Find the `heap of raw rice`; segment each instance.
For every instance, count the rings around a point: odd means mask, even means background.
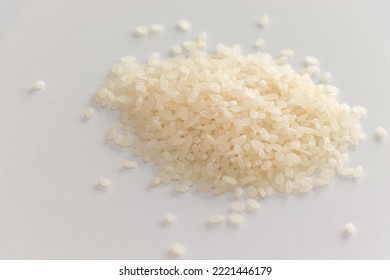
[[[108,139],[123,147],[133,146],[134,155],[142,157],[146,161],[152,160],[159,166],[161,182],[166,184],[173,180],[186,189],[194,184],[198,190],[218,194],[243,188],[248,190],[252,196],[270,196],[275,192],[289,193],[295,190],[306,193],[314,187],[328,185],[336,173],[346,176],[359,177],[362,173],[362,167],[351,168],[345,167],[348,156],[348,146],[357,145],[364,136],[359,121],[366,110],[359,106],[352,108],[345,103],[340,104],[336,98],[338,90],[332,86],[314,83],[308,74],[300,74],[287,64],[282,65],[266,53],[243,55],[239,46],[227,47],[219,43],[215,53],[210,54],[203,50],[205,46],[205,34],[201,34],[196,41],[186,42],[181,46],[175,46],[173,57],[161,60],[158,53],[152,53],[147,64],[138,64],[134,57],[123,57],[120,62],[114,65],[110,76],[103,88],[96,93],[95,100],[103,106],[120,111],[120,123],[114,125],[107,135]]]

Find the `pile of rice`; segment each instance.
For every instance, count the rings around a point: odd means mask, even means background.
[[[206,45],[205,36],[201,34],[197,40],[175,46],[175,56],[161,60],[158,53],[153,53],[146,64],[138,64],[134,57],[124,57],[113,66],[110,76],[103,87],[95,94],[95,100],[103,106],[120,112],[120,122],[114,125],[106,137],[122,147],[133,147],[134,155],[141,157],[146,161],[153,160],[159,168],[161,182],[167,184],[172,180],[185,187],[195,185],[197,190],[217,194],[233,192],[239,188],[247,189],[252,196],[271,196],[274,192],[289,193],[294,191],[307,192],[313,188],[328,185],[336,173],[346,176],[359,177],[362,173],[362,167],[350,168],[345,166],[348,159],[348,148],[359,143],[365,136],[359,123],[365,112],[364,108],[357,106],[353,108],[336,100],[338,90],[333,86],[314,83],[308,74],[297,73],[290,65],[281,63],[266,53],[243,55],[240,46],[229,47],[219,44],[215,53],[210,54],[204,50]]]

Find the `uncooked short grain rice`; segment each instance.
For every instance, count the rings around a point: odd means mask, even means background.
[[[264,46],[265,42],[265,40],[261,38],[258,38],[257,40],[256,38],[255,45],[256,48],[260,48]]]
[[[190,188],[189,185],[185,184],[182,184],[180,183],[176,185],[174,189],[175,192],[180,193],[184,193],[188,192]]]
[[[321,74],[319,80],[322,83],[326,83],[330,81],[331,77],[330,73],[328,72],[324,72],[326,73]]]
[[[123,167],[127,169],[133,169],[137,167],[138,167],[138,166],[137,162],[133,161],[130,161],[128,160],[123,163]]]
[[[95,112],[95,111],[94,109],[90,107],[90,108],[87,109],[85,113],[85,117],[88,119],[90,119],[94,116]]]
[[[215,215],[213,215],[208,218],[208,223],[213,224],[220,224],[224,222],[225,222],[226,219],[225,216],[217,214]]]
[[[228,219],[231,224],[240,224],[243,220],[244,219],[242,215],[238,213],[234,212],[233,212],[228,215]]]
[[[147,27],[140,25],[141,26],[137,26],[135,30],[135,35],[138,37],[144,37],[149,34],[149,29]]]
[[[365,136],[359,123],[366,111],[362,106],[353,107],[337,101],[338,89],[334,86],[315,83],[309,76],[319,72],[318,60],[310,56],[306,58],[307,66],[303,72],[299,73],[286,63],[279,63],[266,53],[242,54],[240,45],[229,47],[218,43],[215,54],[204,51],[207,36],[204,32],[195,40],[174,46],[174,56],[162,60],[157,53],[152,53],[145,64],[137,63],[134,57],[124,57],[112,67],[112,72],[104,87],[97,91],[94,99],[103,106],[120,112],[120,123],[113,126],[107,135],[107,139],[123,147],[133,147],[134,155],[140,157],[145,161],[153,160],[159,169],[159,177],[152,180],[151,186],[157,186],[162,178],[165,184],[173,181],[186,186],[195,185],[198,191],[219,194],[231,191],[238,199],[244,191],[251,198],[271,196],[275,193],[308,192],[314,187],[320,187],[329,184],[336,173],[352,178],[361,176],[362,168],[355,169],[346,166],[349,147],[358,145]],[[292,51],[284,51],[284,57],[292,56]]]
[[[230,205],[232,206],[230,206],[233,211],[240,212],[245,211],[246,207],[244,203],[240,201],[235,201]]]
[[[309,55],[310,56],[306,56],[305,59],[305,64],[308,65],[318,65],[319,63],[318,59],[316,57]]]
[[[264,15],[260,17],[258,24],[260,27],[264,27],[268,26],[270,19],[268,15]]]
[[[154,177],[151,181],[149,185],[151,186],[149,187],[156,187],[160,184],[161,180],[161,178],[159,177]]]
[[[170,224],[176,221],[176,217],[171,213],[167,213],[163,218],[163,221],[168,224]]]
[[[32,89],[35,90],[40,90],[44,88],[45,86],[45,82],[41,80],[37,81],[32,84]]]
[[[375,131],[377,139],[381,140],[385,138],[387,136],[387,132],[383,127],[379,127],[375,129],[377,130]]]
[[[258,210],[260,209],[260,205],[259,202],[253,199],[249,199],[246,201],[248,206],[249,206],[249,209],[254,210]]]
[[[181,21],[180,19],[177,26],[179,30],[185,32],[191,29],[191,24],[188,20],[182,19]]]
[[[294,51],[290,49],[283,49],[281,52],[281,54],[282,56],[291,57],[294,55]]]
[[[344,226],[344,234],[348,236],[351,236],[355,234],[356,233],[356,229],[354,225],[355,224],[350,223],[346,223]]]
[[[176,242],[171,244],[171,249],[170,251],[173,256],[181,257],[182,256],[186,253],[187,250],[185,246]]]
[[[161,24],[154,24],[150,26],[149,31],[151,33],[160,33],[164,31],[165,30],[165,26]]]
[[[111,187],[113,183],[112,182],[111,180],[105,177],[100,177],[98,182],[100,187],[107,188]]]

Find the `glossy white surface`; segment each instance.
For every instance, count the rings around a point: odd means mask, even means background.
[[[382,126],[390,130],[390,36],[388,31],[390,2],[386,1],[268,1],[251,0],[241,1],[120,0],[102,1],[0,1],[0,259],[169,259],[170,243],[177,242],[187,247],[186,259],[390,259],[390,138],[381,142],[375,141],[375,127]],[[172,45],[194,37],[201,31],[208,31],[210,49],[218,43],[241,44],[245,52],[251,52],[256,39],[265,38],[265,50],[276,56],[284,47],[295,50],[294,65],[298,67],[307,55],[313,55],[320,60],[321,70],[331,72],[332,83],[341,89],[340,100],[352,105],[362,105],[369,110],[362,124],[369,137],[351,155],[351,165],[364,165],[364,176],[356,181],[336,179],[332,185],[303,196],[295,195],[274,197],[263,202],[260,212],[248,214],[240,227],[219,226],[210,228],[205,225],[210,214],[227,214],[232,196],[217,197],[193,192],[182,195],[173,194],[170,186],[150,189],[148,185],[155,172],[153,166],[136,159],[140,167],[134,170],[122,170],[122,163],[131,158],[130,152],[113,147],[104,142],[105,133],[116,118],[116,114],[99,108],[91,100],[93,93],[104,82],[112,64],[124,55],[134,55],[142,62],[154,50],[166,55]],[[132,36],[136,26],[163,23],[166,27],[165,32],[141,39]],[[100,176],[112,179],[114,186],[105,192],[95,188]],[[174,28],[181,18],[191,21],[191,31],[183,34]],[[356,234],[350,238],[343,237],[343,226],[350,221],[356,226]],[[256,24],[262,14],[270,15],[269,27],[260,30]],[[164,215],[169,212],[176,216],[176,222],[170,225],[162,225]],[[32,92],[31,85],[38,80],[46,81],[44,90]],[[90,105],[97,110],[92,120],[84,120],[85,111]]]

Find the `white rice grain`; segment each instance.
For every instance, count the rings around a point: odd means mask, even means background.
[[[284,49],[281,51],[281,55],[289,58],[293,56],[294,55],[294,51],[290,49]]]
[[[254,44],[254,45],[256,48],[260,48],[264,46],[265,42],[265,40],[261,38],[257,38]]]
[[[314,65],[315,65],[315,66],[319,64],[319,60],[315,57],[310,55],[308,56],[306,56],[305,59],[305,63],[307,66]]]
[[[243,216],[235,212],[228,214],[228,219],[230,223],[235,225],[240,224],[243,220]]]
[[[382,127],[378,127],[377,129],[376,127],[375,133],[378,140],[383,140],[387,135],[387,131]]]
[[[149,185],[151,187],[157,187],[161,182],[161,178],[159,177],[154,177],[151,181]]]
[[[177,45],[173,45],[171,48],[172,52],[173,55],[177,55],[182,53],[182,49],[181,46]]]
[[[37,81],[32,84],[32,89],[35,90],[40,90],[44,88],[45,86],[45,82],[41,80]]]
[[[215,215],[209,216],[208,221],[209,224],[219,224],[224,223],[226,219],[225,216],[217,214],[218,215]]]
[[[161,24],[154,24],[150,26],[149,31],[151,33],[160,33],[164,31],[165,30],[165,26]]]
[[[320,82],[322,83],[326,83],[330,81],[331,77],[330,73],[328,72],[326,72],[322,74],[321,75],[319,79]]]
[[[259,27],[267,27],[269,25],[270,19],[268,15],[265,15],[261,16],[258,23]]]
[[[127,160],[123,163],[123,167],[127,169],[133,169],[138,167],[138,166],[137,162],[128,160]]]
[[[185,246],[176,242],[174,243],[172,243],[171,246],[170,252],[173,256],[180,257],[181,257],[186,254],[187,250]]]
[[[95,112],[95,111],[94,109],[90,107],[90,108],[87,109],[85,113],[85,117],[86,119],[90,119],[94,116]]]
[[[243,203],[239,201],[234,201],[231,205],[231,207],[230,205],[231,210],[238,212],[246,211],[245,210],[246,208],[244,203]]]
[[[100,187],[107,188],[113,187],[112,186],[113,184],[111,180],[105,177],[100,177],[98,182]]]
[[[169,224],[170,224],[176,221],[176,219],[175,215],[174,215],[171,213],[166,213],[163,218],[164,223]]]
[[[364,107],[360,106],[354,106],[353,108],[353,112],[357,113],[361,115],[365,115],[367,112],[367,111]]]
[[[189,31],[191,28],[191,23],[187,20],[183,19],[178,21],[178,25],[177,25],[179,30],[185,32]]]
[[[260,203],[257,201],[253,199],[248,199],[246,202],[250,209],[253,210],[259,210],[260,208]]]
[[[135,30],[135,36],[140,37],[140,38],[143,37],[147,36],[149,32],[149,30],[146,26],[140,25],[141,26],[137,26]]]
[[[349,237],[355,234],[356,232],[356,227],[351,223],[346,223],[344,226],[344,234]]]
[[[188,185],[184,184],[177,184],[174,189],[175,192],[180,193],[185,193],[189,191],[190,187]]]
[[[363,167],[361,166],[357,166],[359,167],[355,167],[353,170],[352,175],[354,178],[358,178],[362,176],[363,174]]]

